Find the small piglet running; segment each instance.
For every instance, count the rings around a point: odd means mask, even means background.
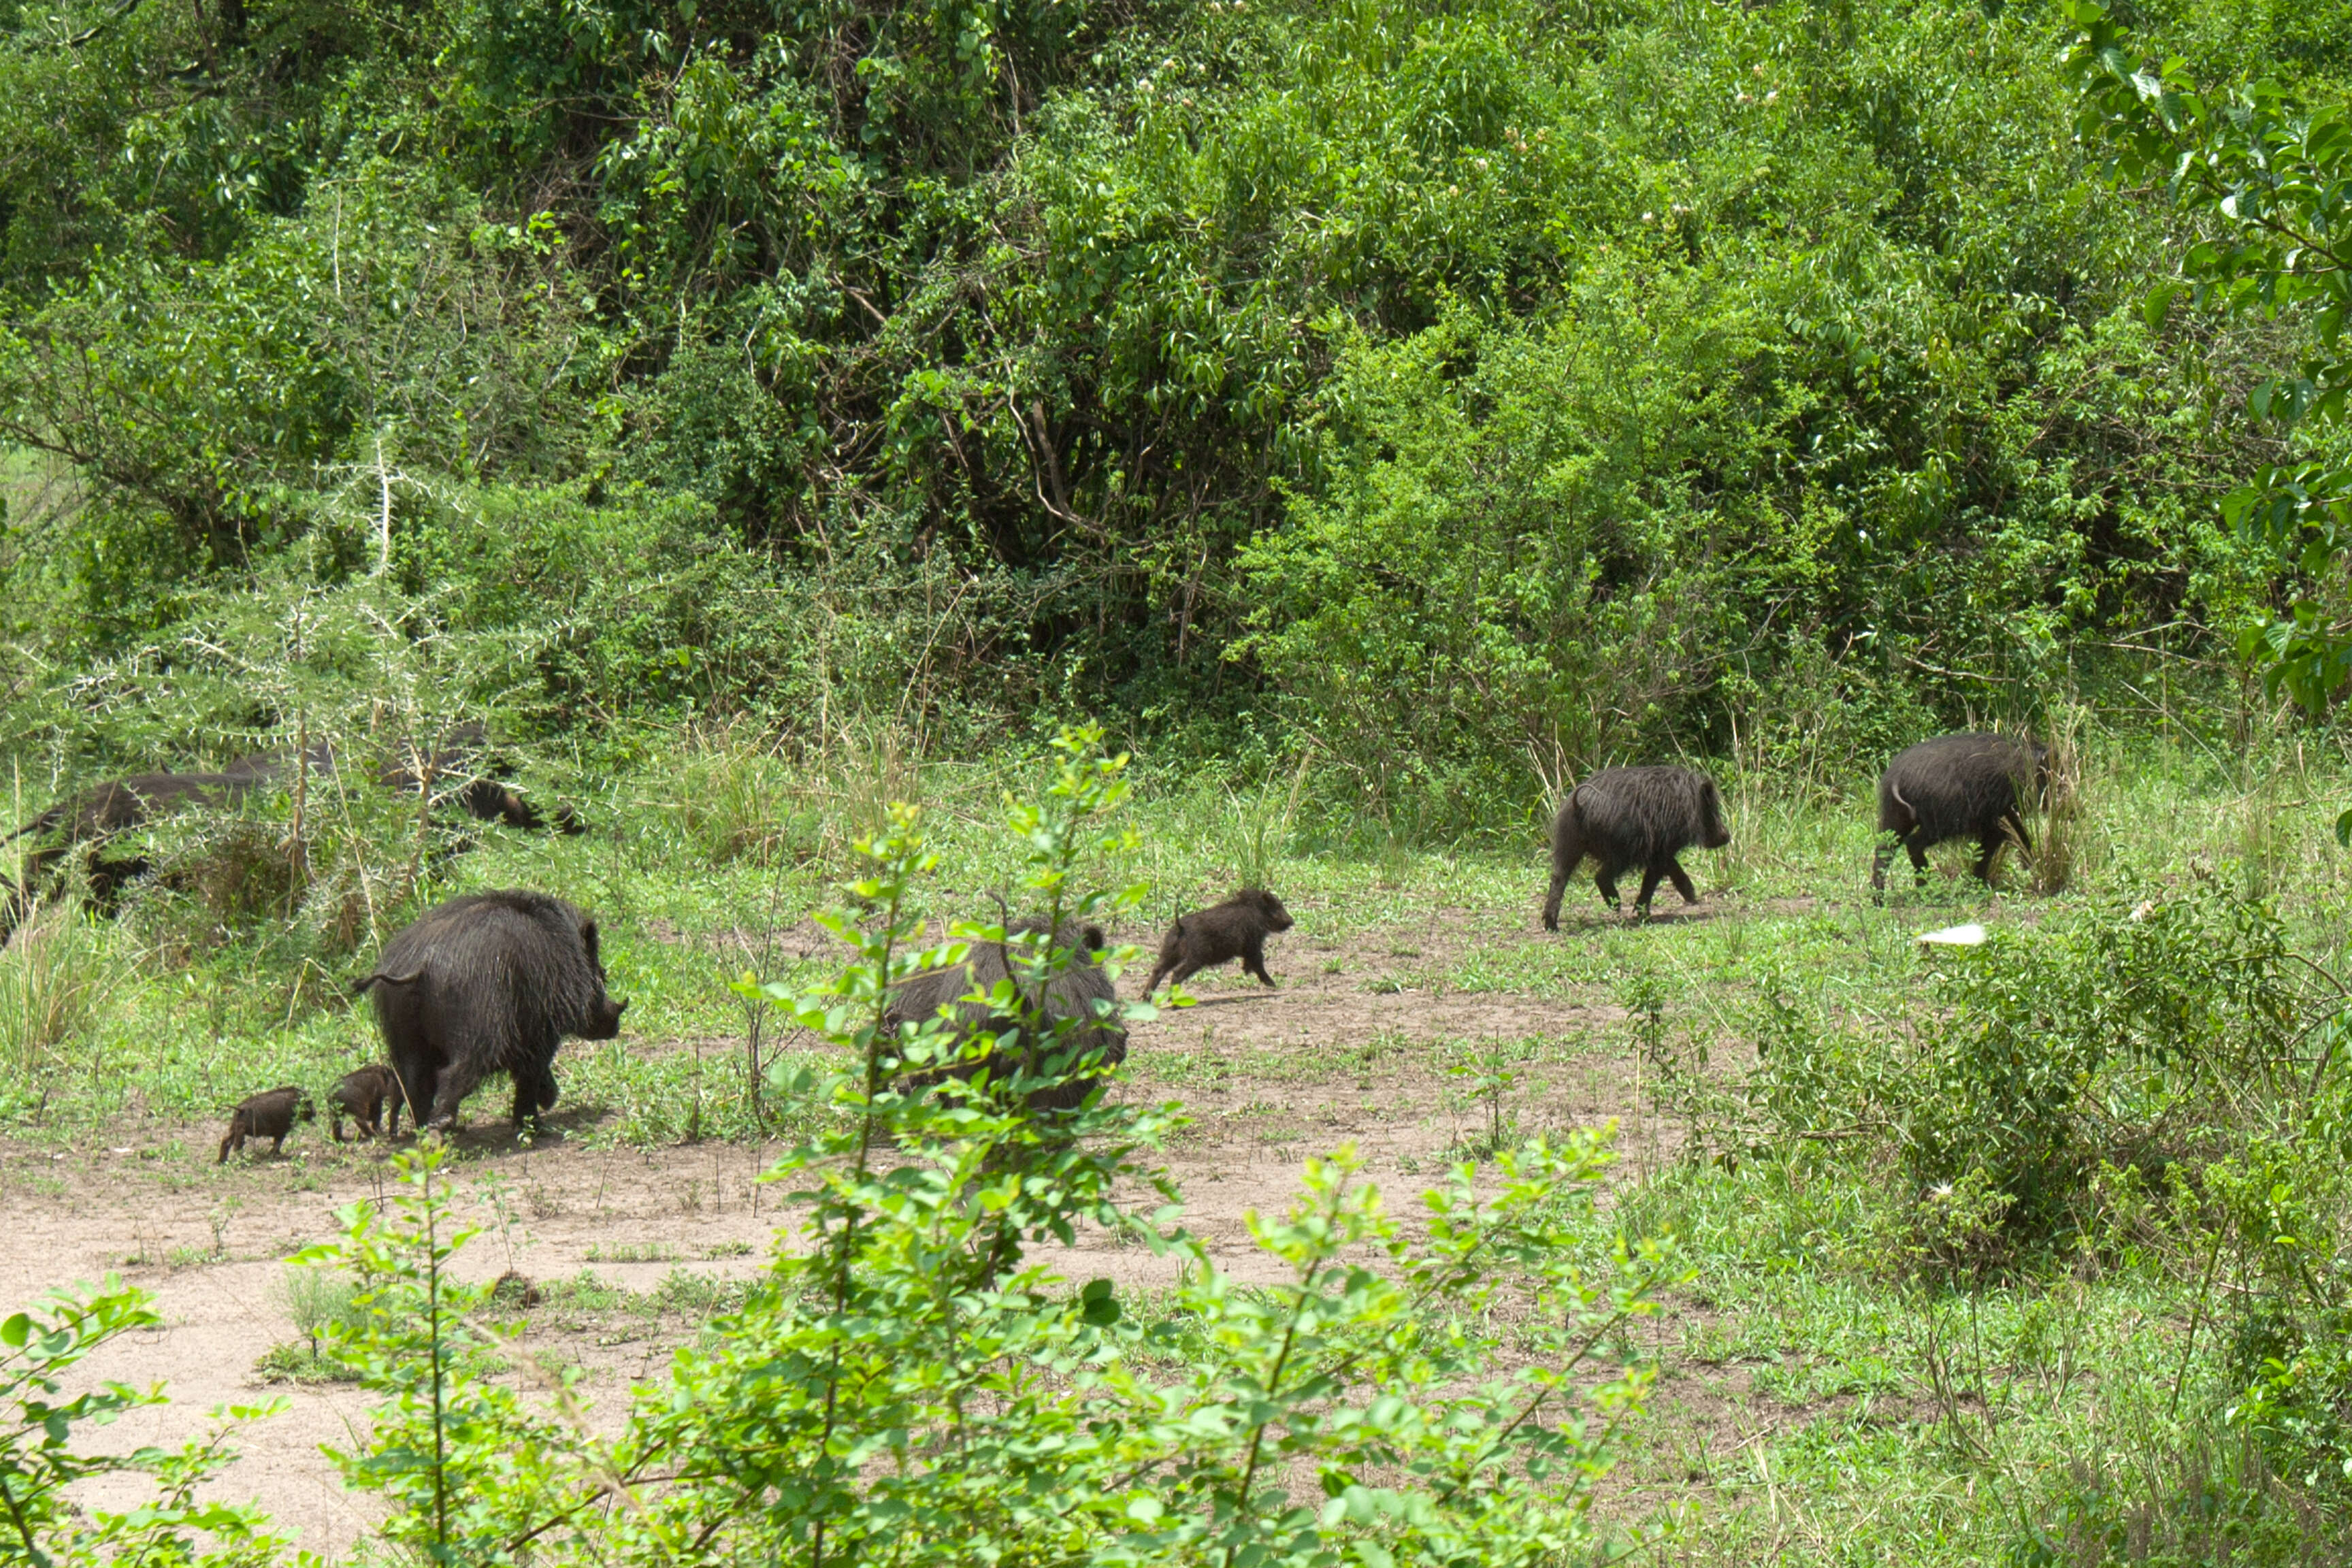
[[[278,1154],[297,1119],[309,1119],[313,1110],[308,1099],[296,1086],[282,1086],[246,1099],[234,1109],[229,1128],[220,1145],[218,1163],[225,1163],[230,1153],[242,1151],[249,1139],[267,1137],[272,1140],[271,1154]]]
[[[1156,968],[1145,988],[1146,996],[1157,992],[1164,977],[1179,984],[1202,970],[1241,958],[1245,972],[1257,977],[1269,988],[1276,984],[1265,967],[1264,947],[1266,936],[1292,930],[1294,921],[1277,896],[1262,889],[1244,889],[1222,903],[1180,916],[1164,940]]]

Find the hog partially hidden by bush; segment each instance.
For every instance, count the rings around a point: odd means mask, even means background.
[[[356,1129],[371,1139],[396,1137],[403,1100],[398,1077],[388,1065],[372,1064],[344,1075],[329,1096],[331,1137],[337,1142],[344,1142],[341,1119],[348,1113],[352,1119]]]
[[[557,1100],[552,1061],[562,1037],[616,1038],[625,1003],[608,998],[595,921],[567,902],[535,891],[512,889],[457,898],[436,907],[390,942],[359,990],[373,990],[376,1017],[411,1111],[427,1128],[448,1128],[464,1100],[486,1076],[504,1071],[514,1085],[513,1121],[524,1127]]]
[[[246,1099],[234,1109],[228,1130],[220,1145],[217,1163],[224,1163],[232,1152],[242,1152],[248,1139],[271,1138],[273,1156],[282,1152],[282,1144],[298,1119],[309,1120],[313,1111],[308,1098],[296,1086],[283,1086]]]
[[[1048,1020],[1085,1020],[1066,1033],[1033,1043],[1019,1038],[1020,1017],[998,1013],[986,1004],[966,998],[976,989],[986,994],[1009,974],[1019,987],[1034,982],[1017,939],[1046,931],[1045,921],[1031,918],[1007,928],[1007,943],[974,942],[963,963],[918,975],[899,984],[889,1004],[884,1022],[892,1027],[933,1017],[943,1007],[953,1007],[953,1040],[960,1045],[984,1032],[999,1035],[999,1045],[983,1061],[921,1073],[910,1079],[910,1088],[936,1084],[950,1076],[969,1079],[985,1066],[993,1078],[1012,1071],[1011,1051],[1019,1051],[1032,1075],[1065,1071],[1092,1055],[1104,1068],[1119,1063],[1127,1053],[1127,1035],[1116,1019],[1116,990],[1097,962],[1107,942],[1098,926],[1063,923],[1054,941],[1068,952],[1068,963],[1045,984],[1041,1006]],[[1081,1105],[1093,1089],[1097,1076],[1089,1071],[1031,1094],[1027,1103],[1032,1110],[1070,1110]]]
[[[414,795],[427,776],[436,795],[454,800],[474,818],[533,831],[545,826],[545,817],[532,803],[503,779],[505,771],[493,758],[486,725],[470,721],[449,730],[434,748],[420,756],[400,748],[386,752],[362,773],[377,784],[394,793]],[[289,773],[291,760],[283,752],[268,752],[247,756],[229,764],[225,774],[259,783],[276,783]],[[302,753],[311,769],[331,777],[346,761],[338,749],[321,741],[312,744]],[[553,814],[555,827],[567,834],[585,832],[585,824],[569,806],[558,805]]]
[[[144,825],[191,808],[234,806],[254,789],[257,780],[236,772],[185,773],[151,773],[110,780],[60,799],[0,843],[31,840],[23,859],[24,885],[0,881],[0,944],[26,915],[33,898],[50,895],[68,859],[86,845],[90,849],[85,867],[91,897],[100,910],[110,912],[122,888],[153,869],[142,854],[108,854],[109,842]]]
[[[1143,991],[1147,997],[1157,991],[1164,976],[1180,984],[1197,972],[1241,958],[1245,973],[1255,975],[1271,989],[1276,984],[1265,968],[1264,948],[1266,936],[1289,931],[1295,923],[1278,897],[1264,889],[1244,889],[1221,903],[1180,916],[1164,939],[1157,965]]]
[[[1719,849],[1730,842],[1716,785],[1706,774],[1678,765],[1613,767],[1593,774],[1571,791],[1558,810],[1551,831],[1552,875],[1543,911],[1544,928],[1556,931],[1565,887],[1580,863],[1589,856],[1596,862],[1596,889],[1612,910],[1620,906],[1617,879],[1631,868],[1641,867],[1645,874],[1635,905],[1636,919],[1646,919],[1658,881],[1669,878],[1686,903],[1697,902],[1697,894],[1677,855],[1693,845]]]
[[[29,839],[21,886],[0,876],[0,945],[28,914],[34,899],[53,895],[68,859],[87,845],[87,883],[97,908],[110,914],[123,888],[154,870],[143,854],[110,850],[110,842],[153,822],[190,809],[234,807],[249,795],[280,787],[291,771],[291,758],[281,752],[263,752],[241,758],[216,773],[145,773],[104,782],[60,799],[0,843]],[[375,782],[388,789],[414,794],[419,786],[420,762],[435,782],[436,794],[446,794],[477,819],[536,830],[546,821],[536,806],[494,773],[485,726],[471,721],[453,728],[425,758],[387,756],[372,770]],[[310,767],[331,777],[341,762],[334,748],[320,741],[302,753]],[[554,825],[566,834],[585,831],[583,822],[567,806],[555,808]]]
[[[2032,844],[2021,816],[2027,795],[2038,796],[2046,781],[2047,749],[2037,742],[1985,731],[1943,735],[1914,745],[1895,757],[1883,773],[1878,789],[1878,829],[1895,840],[1881,843],[1873,859],[1872,886],[1881,893],[1896,843],[1908,854],[1917,881],[1926,878],[1927,847],[1958,837],[1974,837],[1980,848],[1972,874],[1989,886],[1992,864],[2002,844],[2012,836],[2029,852]]]

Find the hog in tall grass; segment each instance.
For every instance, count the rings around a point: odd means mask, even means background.
[[[429,910],[388,943],[358,990],[372,991],[376,1017],[407,1103],[425,1129],[446,1129],[483,1078],[503,1071],[514,1084],[513,1120],[518,1128],[530,1124],[558,1098],[552,1063],[562,1037],[616,1038],[625,1004],[608,997],[595,921],[563,900],[533,890],[511,889],[456,898]]]
[[[1596,864],[1595,884],[1602,899],[1613,910],[1621,905],[1617,879],[1631,868],[1641,867],[1644,878],[1635,903],[1635,919],[1646,919],[1659,880],[1669,878],[1686,903],[1696,903],[1698,894],[1677,856],[1691,846],[1722,848],[1730,842],[1717,786],[1706,774],[1677,765],[1613,767],[1595,773],[1575,787],[1560,804],[1551,829],[1552,873],[1542,917],[1546,930],[1557,930],[1565,887],[1581,861],[1590,857]]]
[[[968,999],[975,990],[986,994],[1010,975],[1018,990],[1035,984],[1019,939],[1046,931],[1046,921],[1030,918],[1007,928],[1007,942],[974,942],[963,963],[912,977],[898,986],[885,1015],[889,1028],[934,1017],[943,1007],[952,1010],[951,1039],[959,1046],[985,1032],[999,1036],[998,1045],[983,1060],[923,1072],[910,1079],[910,1087],[932,1086],[950,1077],[969,1079],[985,1067],[992,1078],[1009,1073],[1016,1063],[1034,1075],[1067,1073],[1061,1082],[1033,1092],[1026,1101],[1031,1110],[1065,1110],[1080,1106],[1094,1088],[1097,1073],[1072,1071],[1092,1056],[1097,1067],[1108,1068],[1125,1059],[1127,1033],[1117,1021],[1115,988],[1097,963],[1107,942],[1098,926],[1062,923],[1053,942],[1066,953],[1067,965],[1048,978],[1037,1001],[1048,1023],[1077,1021],[1068,1032],[1024,1046],[1018,1006],[1000,1012],[988,1003]]]
[[[1270,989],[1276,984],[1265,968],[1264,947],[1267,935],[1291,931],[1294,922],[1279,898],[1263,889],[1244,889],[1223,902],[1180,916],[1164,940],[1156,967],[1143,991],[1147,996],[1156,992],[1164,976],[1179,984],[1198,972],[1240,958],[1245,973],[1255,975]]]
[[[1882,774],[1877,795],[1880,844],[1873,859],[1873,889],[1883,894],[1887,868],[1897,844],[1908,854],[1917,882],[1927,877],[1927,849],[1953,838],[1975,838],[1980,848],[1972,873],[1989,886],[1992,866],[2001,846],[2012,837],[2028,852],[2032,846],[2021,816],[2028,799],[2038,798],[2047,779],[2047,748],[2032,741],[1983,731],[1944,735],[1916,744],[1895,756]]]
[[[283,1086],[246,1099],[234,1109],[229,1127],[219,1147],[217,1163],[224,1163],[232,1152],[241,1152],[248,1140],[267,1137],[272,1140],[271,1154],[278,1154],[298,1119],[308,1120],[313,1113],[309,1098],[296,1086]]]
[[[508,782],[489,742],[486,725],[469,721],[448,730],[433,748],[420,754],[404,746],[385,750],[363,773],[380,787],[412,796],[428,778],[436,795],[453,800],[473,818],[528,830],[540,830],[549,820],[537,806]],[[264,783],[276,783],[289,773],[291,761],[286,753],[267,751],[231,763],[226,773]],[[345,761],[336,746],[317,741],[301,753],[314,771],[331,777]],[[566,835],[585,832],[585,823],[570,806],[559,805],[552,814],[554,826]]]
[[[149,773],[107,781],[62,798],[1,841],[0,845],[26,841],[21,856],[22,882],[0,880],[0,944],[4,944],[37,898],[53,896],[70,858],[87,847],[85,870],[90,896],[101,910],[111,912],[124,886],[149,874],[153,868],[142,853],[110,848],[115,841],[148,824],[190,809],[233,807],[256,787],[257,780],[234,771],[215,773]]]

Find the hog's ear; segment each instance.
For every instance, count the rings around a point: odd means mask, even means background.
[[[1106,949],[1108,945],[1103,931],[1097,925],[1088,924],[1084,927],[1082,934],[1087,953],[1091,954],[1098,952]]]
[[[588,957],[595,963],[601,963],[600,955],[598,925],[595,920],[591,918],[583,921],[580,927],[580,936]]]

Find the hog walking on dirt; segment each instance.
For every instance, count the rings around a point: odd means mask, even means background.
[[[1241,958],[1244,970],[1272,989],[1276,984],[1265,968],[1264,947],[1267,935],[1291,931],[1294,921],[1278,897],[1262,889],[1244,889],[1221,903],[1180,916],[1163,941],[1157,965],[1143,991],[1146,996],[1155,994],[1164,977],[1180,984],[1197,972]]]
[[[558,1098],[551,1063],[562,1037],[616,1038],[625,1004],[607,996],[596,921],[562,900],[531,890],[511,889],[456,898],[430,910],[385,945],[373,973],[359,983],[359,991],[373,990],[377,1020],[413,1118],[422,1119],[421,1130],[449,1128],[462,1103],[487,1075],[506,1072],[514,1083],[513,1120],[518,1127],[529,1124]]]
[[[1612,910],[1620,906],[1617,879],[1630,868],[1642,867],[1644,878],[1635,903],[1635,919],[1646,919],[1656,885],[1668,878],[1686,903],[1696,903],[1698,894],[1677,856],[1689,846],[1720,848],[1731,843],[1716,784],[1706,774],[1677,765],[1613,767],[1593,774],[1571,791],[1559,807],[1551,830],[1552,873],[1542,917],[1546,930],[1557,930],[1565,885],[1587,856],[1596,862],[1595,888]]]

